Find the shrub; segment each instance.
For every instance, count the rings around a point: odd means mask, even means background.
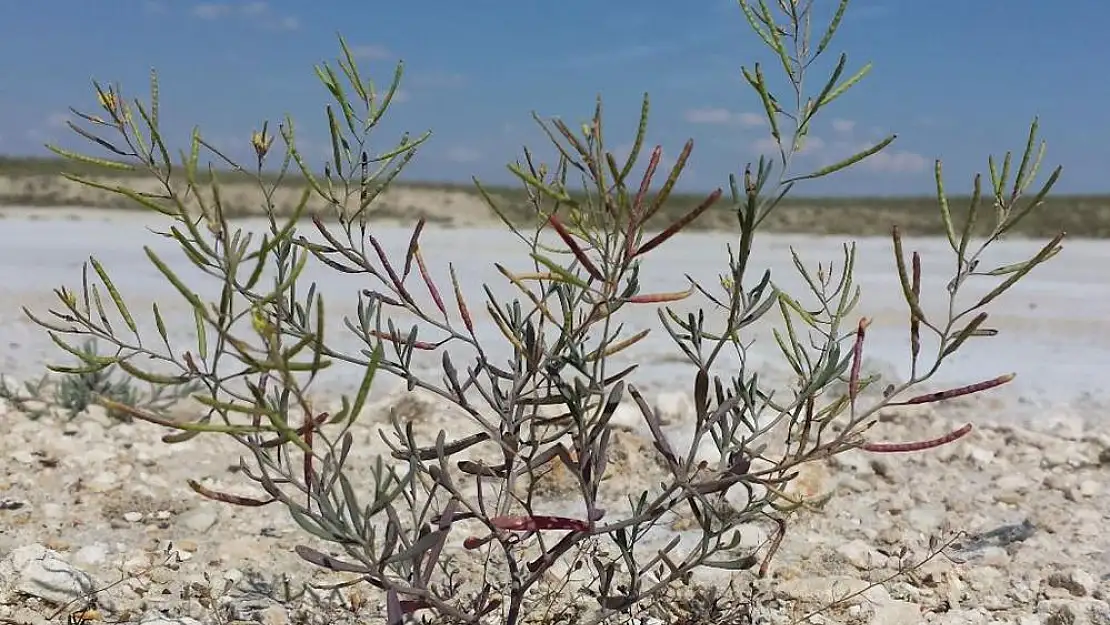
[[[60,410],[71,420],[95,404],[98,398],[109,400],[114,404],[156,412],[170,409],[187,397],[203,388],[198,382],[189,382],[170,386],[151,382],[145,391],[136,387],[133,376],[119,378],[117,366],[109,363],[102,367],[90,368],[86,363],[100,358],[95,340],[88,340],[81,347],[76,368],[55,367],[55,372],[62,372],[61,376],[45,375],[34,381],[26,381],[20,386],[0,375],[0,398],[32,418],[40,418]],[[128,410],[108,408],[107,417],[122,421],[131,421]]]
[[[404,257],[389,259],[371,224],[374,204],[427,138],[403,136],[394,148],[376,154],[368,147],[401,81],[401,65],[383,96],[361,75],[345,43],[337,66],[318,66],[317,75],[336,102],[325,109],[334,153],[319,175],[297,149],[293,122],[287,118],[272,136],[267,123],[249,139],[258,157],[247,167],[233,162],[196,133],[176,165],[159,128],[157,80],[152,76],[150,102],[127,101],[118,87],[96,87],[100,114],[74,113],[98,131],[73,128],[111,153],[109,159],[52,148],[61,155],[110,170],[145,171],[159,180],[164,193],[153,196],[75,176],[82,183],[114,191],[173,223],[165,233],[219,288],[218,301],[207,301],[148,247],[147,254],[196,319],[196,346],[172,347],[160,307],[151,309],[158,340],[143,337],[132,311],[101,263],[90,261],[98,281],[79,293],[61,287],[54,321],[29,314],[86,365],[64,370],[83,375],[114,365],[136,379],[166,385],[201,384],[202,417],[185,423],[101,397],[103,405],[175,431],[171,442],[216,433],[232,437],[249,452],[243,473],[266,494],[248,498],[189,484],[204,497],[236,505],[281,504],[304,530],[346,555],[338,558],[304,545],[297,553],[313,565],[356,574],[385,593],[391,623],[423,611],[457,623],[489,618],[517,624],[532,607],[557,608],[549,576],[576,583],[597,605],[563,605],[587,623],[633,612],[707,567],[764,575],[793,511],[803,504],[786,489],[801,467],[857,447],[876,452],[926,449],[965,435],[971,426],[919,443],[870,443],[863,436],[882,408],[939,401],[1000,386],[1011,374],[953,389],[915,395],[951,354],[992,334],[985,307],[1060,249],[1061,234],[1024,262],[985,271],[982,254],[1041,202],[1060,174],[1057,168],[1036,195],[1026,198],[1043,156],[1035,121],[1019,164],[990,162],[990,185],[984,195],[977,175],[968,220],[954,224],[937,161],[937,202],[957,268],[945,294],[948,315],[925,315],[919,255],[906,252],[896,227],[892,233],[895,274],[908,309],[911,375],[878,393],[860,394],[876,378],[860,375],[868,321],[855,318],[854,246],[816,269],[793,257],[809,292],[785,293],[751,253],[760,224],[797,185],[844,170],[888,147],[894,136],[820,171],[798,173],[793,166],[817,114],[866,76],[869,65],[848,76],[845,54],[815,93],[805,92],[807,71],[829,46],[848,5],[842,0],[819,40],[810,38],[812,0],[771,5],[741,0],[742,14],[779,63],[790,88],[774,94],[760,64],[742,71],[761,103],[779,150],[731,179],[728,206],[736,215],[738,235],[718,284],[691,283],[681,292],[654,292],[639,279],[643,264],[704,212],[723,203],[721,189],[660,230],[646,225],[659,216],[694,147],[687,141],[669,172],[661,172],[661,148],[644,149],[649,102],[645,95],[634,148],[623,164],[606,147],[601,100],[590,120],[577,130],[558,120],[538,121],[559,154],[555,164],[540,164],[530,151],[509,167],[527,191],[534,220],[530,228],[514,225],[480,182],[476,186],[522,246],[529,268],[496,267],[519,294],[509,302],[484,285],[484,302],[464,290],[451,264],[449,284],[434,281],[420,240],[424,220],[416,224]],[[346,467],[355,441],[352,432],[378,374],[385,373],[454,405],[461,421],[431,441],[418,442],[412,422],[393,415],[386,440],[392,456],[376,460],[372,485],[353,482]],[[658,321],[688,363],[694,408],[692,441],[679,447],[634,382],[637,365],[622,367],[614,357],[642,340],[650,330],[623,323],[628,308],[656,306]],[[622,503],[602,495],[620,430],[611,420],[629,397],[651,432],[651,449],[667,478]],[[200,184],[201,150],[257,179],[269,226],[259,238],[233,226],[221,205],[219,174]],[[303,271],[310,261],[375,283],[361,292],[345,339],[325,337],[326,313],[316,284],[304,285]],[[774,338],[796,381],[778,389],[746,365],[747,334],[758,322],[774,324]],[[320,410],[312,391],[319,375],[334,363],[355,364],[365,372],[359,389],[332,414]],[[571,480],[582,512],[576,515],[544,511],[540,475],[555,471]],[[305,187],[297,210],[284,218],[274,209],[275,190],[299,174]],[[695,541],[658,540],[660,522],[679,512],[693,517]],[[95,337],[116,346],[112,356],[89,356],[62,341],[63,333]],[[776,528],[772,540],[756,549],[737,549],[743,525],[760,522]],[[421,374],[413,360],[424,351],[440,357],[442,379]],[[331,215],[314,214],[308,231],[301,220],[311,201],[323,202]],[[994,218],[990,236],[972,241],[973,225]],[[277,136],[284,147],[277,177],[263,171],[275,158]],[[972,282],[988,285],[986,294],[963,301]],[[482,571],[476,580],[455,575],[470,564]],[[716,450],[711,463],[700,455],[710,443]],[[631,177],[648,151],[642,177]]]

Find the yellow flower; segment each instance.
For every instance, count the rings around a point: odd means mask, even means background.
[[[110,91],[105,92],[98,92],[98,99],[101,106],[108,111],[116,111],[116,107],[118,106],[118,101],[115,94]]]
[[[251,138],[251,143],[257,155],[260,159],[265,157],[272,145],[274,140],[274,136],[268,136],[265,130],[261,132],[253,131]]]

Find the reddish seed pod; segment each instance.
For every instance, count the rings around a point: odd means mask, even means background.
[[[584,532],[589,530],[589,524],[582,520],[565,517],[539,515],[526,517],[502,516],[491,519],[491,523],[499,529],[515,531],[570,530]]]
[[[966,425],[952,432],[941,437],[925,441],[904,443],[870,443],[862,445],[861,449],[872,452],[883,453],[914,452],[939,447],[959,439],[969,433],[972,429],[971,423]]]
[[[1000,386],[1014,380],[1014,374],[1007,374],[993,379],[957,388],[916,396],[905,401],[893,405],[911,405],[936,402],[976,393]]]

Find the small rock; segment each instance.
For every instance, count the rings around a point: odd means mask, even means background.
[[[1049,432],[1057,437],[1072,441],[1077,441],[1082,439],[1086,432],[1086,425],[1082,417],[1071,415],[1062,415],[1052,419],[1052,421]]]
[[[136,523],[142,520],[144,515],[140,512],[134,511],[130,511],[123,515],[124,520],[130,523]]]
[[[1032,481],[1023,475],[1019,474],[1008,474],[994,480],[992,488],[999,491],[1010,491],[1021,492],[1028,491],[1033,485]]]
[[[47,549],[39,544],[32,544],[12,551],[0,564],[0,578],[7,589],[57,604],[64,604],[94,591],[95,584],[89,575],[66,562],[58,553]]]
[[[830,577],[803,577],[786,580],[776,586],[776,591],[783,597],[797,601],[808,603],[825,604],[851,596],[844,604],[853,605],[865,602],[884,603],[891,601],[889,594],[881,585],[872,586],[869,582],[848,576],[832,576]]]
[[[927,534],[932,533],[940,529],[947,515],[947,511],[942,505],[934,504],[926,504],[913,507],[906,514],[906,519],[910,526],[919,531]]]
[[[84,410],[81,416],[83,421],[94,423],[102,427],[108,427],[117,422],[109,416],[108,410],[102,406],[98,405],[89,405]]]
[[[44,542],[44,546],[48,549],[60,552],[68,551],[71,549],[71,545],[65,540],[59,537],[49,537]]]
[[[195,553],[199,548],[198,542],[191,540],[182,540],[176,542],[175,546],[179,552],[190,552]]]
[[[1078,597],[1083,597],[1092,595],[1098,587],[1098,580],[1087,571],[1080,569],[1071,569],[1066,571],[1050,573],[1046,581],[1050,587],[1065,589],[1072,595]]]
[[[271,605],[257,612],[257,620],[263,625],[289,625],[290,621],[289,615],[285,608],[279,605]]]
[[[1093,497],[1102,493],[1102,486],[1098,481],[1091,479],[1085,479],[1080,482],[1077,488],[1078,493],[1081,497],[1086,498]]]
[[[938,614],[935,618],[930,620],[930,624],[945,625],[987,625],[992,622],[989,612],[981,608],[976,609],[954,609],[942,614]],[[923,622],[919,619],[918,621],[911,621],[911,623]]]
[[[1009,552],[1005,548],[998,546],[987,546],[982,549],[980,556],[982,564],[991,567],[1004,567],[1008,565],[1011,559]]]
[[[181,526],[189,530],[198,534],[203,534],[211,530],[216,524],[219,518],[218,509],[210,505],[204,505],[204,506],[192,509],[184,513],[177,518],[177,523]]]
[[[145,618],[140,621],[140,625],[203,625],[200,621],[191,617],[186,616],[175,618],[170,618],[157,614],[152,614],[149,618]]]
[[[1080,598],[1076,599],[1050,599],[1042,601],[1037,605],[1037,613],[1045,616],[1044,625],[1105,625],[1110,623],[1110,605],[1102,601],[1089,598]]]
[[[612,427],[617,427],[632,431],[636,431],[645,426],[645,418],[639,407],[635,404],[627,402],[621,402],[614,411],[609,423]]]
[[[109,547],[103,543],[96,542],[86,545],[80,548],[73,556],[74,561],[83,565],[93,566],[98,565],[106,561],[110,553]]]
[[[61,519],[66,512],[66,508],[60,504],[51,502],[43,504],[40,508],[43,518],[52,520]]]
[[[875,606],[873,616],[870,622],[874,625],[887,625],[892,624],[907,625],[922,622],[922,614],[920,605],[906,601],[892,600]]]
[[[874,467],[871,459],[861,451],[857,450],[851,450],[832,456],[829,460],[830,466],[836,470],[848,473],[858,478],[866,477],[875,474]]]
[[[812,506],[821,507],[831,499],[835,492],[837,485],[826,465],[820,462],[807,462],[796,467],[798,475],[785,486],[784,492],[793,499],[802,501]]]
[[[679,423],[691,420],[694,416],[695,408],[693,401],[686,392],[662,392],[657,395],[655,405],[656,412],[664,425]]]
[[[90,491],[96,493],[104,493],[118,488],[120,484],[120,477],[111,471],[103,471],[98,473],[85,483],[86,488]]]
[[[995,452],[979,447],[969,446],[966,457],[979,468],[983,468],[993,463],[995,459]]]
[[[856,568],[862,570],[869,570],[881,567],[887,562],[888,558],[873,548],[865,542],[857,539],[841,545],[836,549],[837,553]]]

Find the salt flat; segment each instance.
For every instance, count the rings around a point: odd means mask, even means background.
[[[1016,371],[1017,380],[983,398],[887,412],[867,434],[871,441],[923,441],[970,423],[974,430],[954,443],[914,454],[866,454],[858,450],[808,464],[790,486],[795,496],[823,503],[794,512],[771,571],[770,594],[757,605],[770,623],[788,623],[802,610],[822,606],[843,588],[867,588],[914,566],[915,573],[870,590],[864,603],[842,607],[828,622],[941,622],[950,623],[1103,622],[1110,611],[1110,514],[1110,435],[1104,415],[1110,399],[1101,379],[1110,366],[1110,280],[1104,279],[1110,248],[1098,241],[1076,241],[990,308],[1000,336],[973,342],[939,372],[938,384],[961,384]],[[293,552],[298,544],[331,550],[297,526],[282,506],[240,508],[208,502],[189,489],[185,480],[198,480],[213,490],[258,496],[235,461],[244,451],[229,437],[202,437],[169,446],[161,440],[166,431],[142,422],[114,422],[98,409],[74,419],[32,418],[0,401],[6,436],[0,438],[0,488],[6,532],[0,532],[0,621],[52,623],[57,594],[24,592],[42,568],[16,566],[48,557],[67,575],[87,575],[102,589],[97,598],[114,622],[163,623],[184,616],[221,623],[185,589],[208,588],[227,610],[266,610],[281,617],[269,622],[348,623],[382,623],[382,599],[375,591],[360,615],[334,604],[326,610],[307,598],[259,598],[257,579],[274,588],[339,582],[337,575],[309,565]],[[175,347],[190,347],[193,316],[143,255],[148,244],[208,298],[214,286],[186,264],[172,243],[145,229],[168,223],[135,214],[83,212],[71,220],[0,210],[9,216],[0,222],[0,345],[7,345],[0,373],[34,377],[62,355],[42,330],[24,317],[21,305],[41,313],[54,306],[53,287],[80,288],[80,266],[91,254],[105,264],[145,329],[148,344],[156,344],[148,305],[156,300],[167,317]],[[864,294],[857,314],[873,318],[864,366],[895,378],[907,374],[906,312],[894,274],[890,241],[883,239],[859,240],[856,276]],[[422,242],[431,271],[442,281],[452,260],[474,311],[481,310],[481,282],[488,282],[500,298],[512,294],[493,263],[526,270],[524,246],[500,230],[428,228]],[[347,476],[360,492],[372,492],[374,460],[388,454],[389,418],[399,412],[425,446],[443,430],[453,437],[472,424],[443,403],[394,391],[372,401],[356,425]],[[630,498],[670,479],[642,428],[614,428],[614,450],[600,495],[611,520],[626,518]],[[676,238],[654,252],[644,267],[644,284],[651,290],[680,290],[686,273],[708,285],[724,266],[728,234],[693,234]],[[789,250],[797,249],[807,263],[840,260],[840,240],[802,236],[765,236],[760,239],[752,279],[768,267],[781,287],[800,293]],[[642,365],[632,382],[650,389],[649,402],[668,390],[689,392],[691,376],[659,330],[626,357]],[[357,354],[359,342],[344,336],[342,315],[350,314],[360,288],[381,288],[365,277],[344,275],[311,264],[306,274],[328,298],[330,343]],[[923,255],[925,310],[930,316],[944,311],[953,262],[945,240],[906,240]],[[679,536],[683,550],[697,543],[697,533],[677,509],[658,523],[639,549],[653,551]],[[466,588],[478,588],[481,553],[461,549],[470,527],[453,530],[447,552],[458,556]],[[772,379],[786,380],[786,371],[765,334],[759,334],[748,363]],[[578,515],[577,486],[557,479],[539,509]],[[988,268],[1032,255],[1038,243],[1016,240],[999,246],[984,262]],[[682,450],[694,421],[688,402],[670,413],[667,437]],[[386,225],[375,230],[391,258],[403,259],[410,229]],[[698,582],[747,589],[753,571],[700,571]],[[756,522],[742,524],[746,548],[763,555],[774,527]],[[350,366],[329,371],[324,390],[350,388],[360,372]],[[653,309],[630,309],[627,331],[659,326]],[[168,573],[150,566],[172,548],[184,560]],[[489,345],[501,345],[492,323],[476,315],[481,337]],[[477,486],[456,476],[470,501],[478,498]],[[432,376],[439,359],[431,356],[417,364]],[[972,302],[993,282],[967,293]],[[943,543],[946,557],[926,558]],[[257,231],[263,223],[236,224]]]
[[[1006,401],[1014,416],[1035,416],[1045,410],[1069,409],[1093,415],[1110,397],[1103,378],[1110,367],[1110,246],[1098,240],[1067,241],[1063,252],[987,308],[1000,336],[972,341],[942,367],[934,381],[940,385],[958,385],[1014,371],[1018,379],[993,395]],[[37,218],[35,212],[12,210],[0,225],[0,338],[7,347],[2,370],[18,378],[38,374],[46,362],[67,361],[41,328],[28,321],[19,308],[24,305],[42,314],[57,303],[51,289],[62,286],[80,290],[81,264],[93,255],[104,264],[152,339],[151,301],[158,301],[177,341],[185,348],[192,342],[192,317],[181,298],[147,260],[142,247],[148,245],[203,294],[212,297],[214,282],[191,268],[173,242],[151,232],[168,227],[170,220],[136,213],[92,212],[80,218]],[[488,283],[501,298],[514,293],[493,263],[521,271],[529,268],[525,245],[498,228],[439,229],[429,226],[422,235],[422,247],[430,269],[448,294],[447,264],[453,261],[472,310],[483,310],[481,283]],[[908,374],[907,312],[895,275],[891,242],[883,237],[858,240],[856,279],[864,294],[852,322],[862,315],[874,319],[866,348],[867,365],[894,377]],[[644,265],[643,281],[649,291],[681,290],[686,284],[683,273],[711,286],[726,265],[728,244],[735,244],[735,233],[696,233],[677,237],[652,253]],[[779,285],[805,297],[804,285],[789,258],[793,247],[811,267],[822,261],[840,268],[842,239],[796,235],[761,235],[751,273],[752,285],[766,267]],[[642,364],[637,383],[648,386],[688,385],[690,379],[650,305],[623,313],[631,333],[644,327],[657,328],[626,357]],[[312,261],[305,279],[316,282],[328,304],[331,340],[357,354],[358,342],[349,338],[341,317],[352,314],[359,289],[383,287],[365,276],[342,275]],[[948,304],[945,286],[954,273],[954,257],[945,239],[906,239],[904,248],[922,253],[924,308],[939,321]],[[1032,256],[1043,241],[1014,240],[995,245],[982,264],[986,269]],[[766,333],[757,332],[749,363],[776,376],[786,374],[780,357]],[[373,229],[391,258],[401,265],[412,228],[387,224]],[[358,378],[358,369],[338,367],[322,383],[337,389],[349,389]],[[966,308],[999,279],[981,278],[971,282],[960,302]],[[480,334],[492,345],[502,345],[494,325],[479,318]],[[267,226],[262,220],[236,222],[234,226],[261,233]],[[413,291],[432,304],[414,271]],[[774,309],[761,326],[782,325]],[[312,223],[302,225],[305,236],[319,238]],[[437,368],[439,357],[419,361],[422,367]],[[701,303],[692,297],[678,306],[685,309]],[[925,356],[933,354],[927,342]],[[406,331],[411,321],[401,320]]]

